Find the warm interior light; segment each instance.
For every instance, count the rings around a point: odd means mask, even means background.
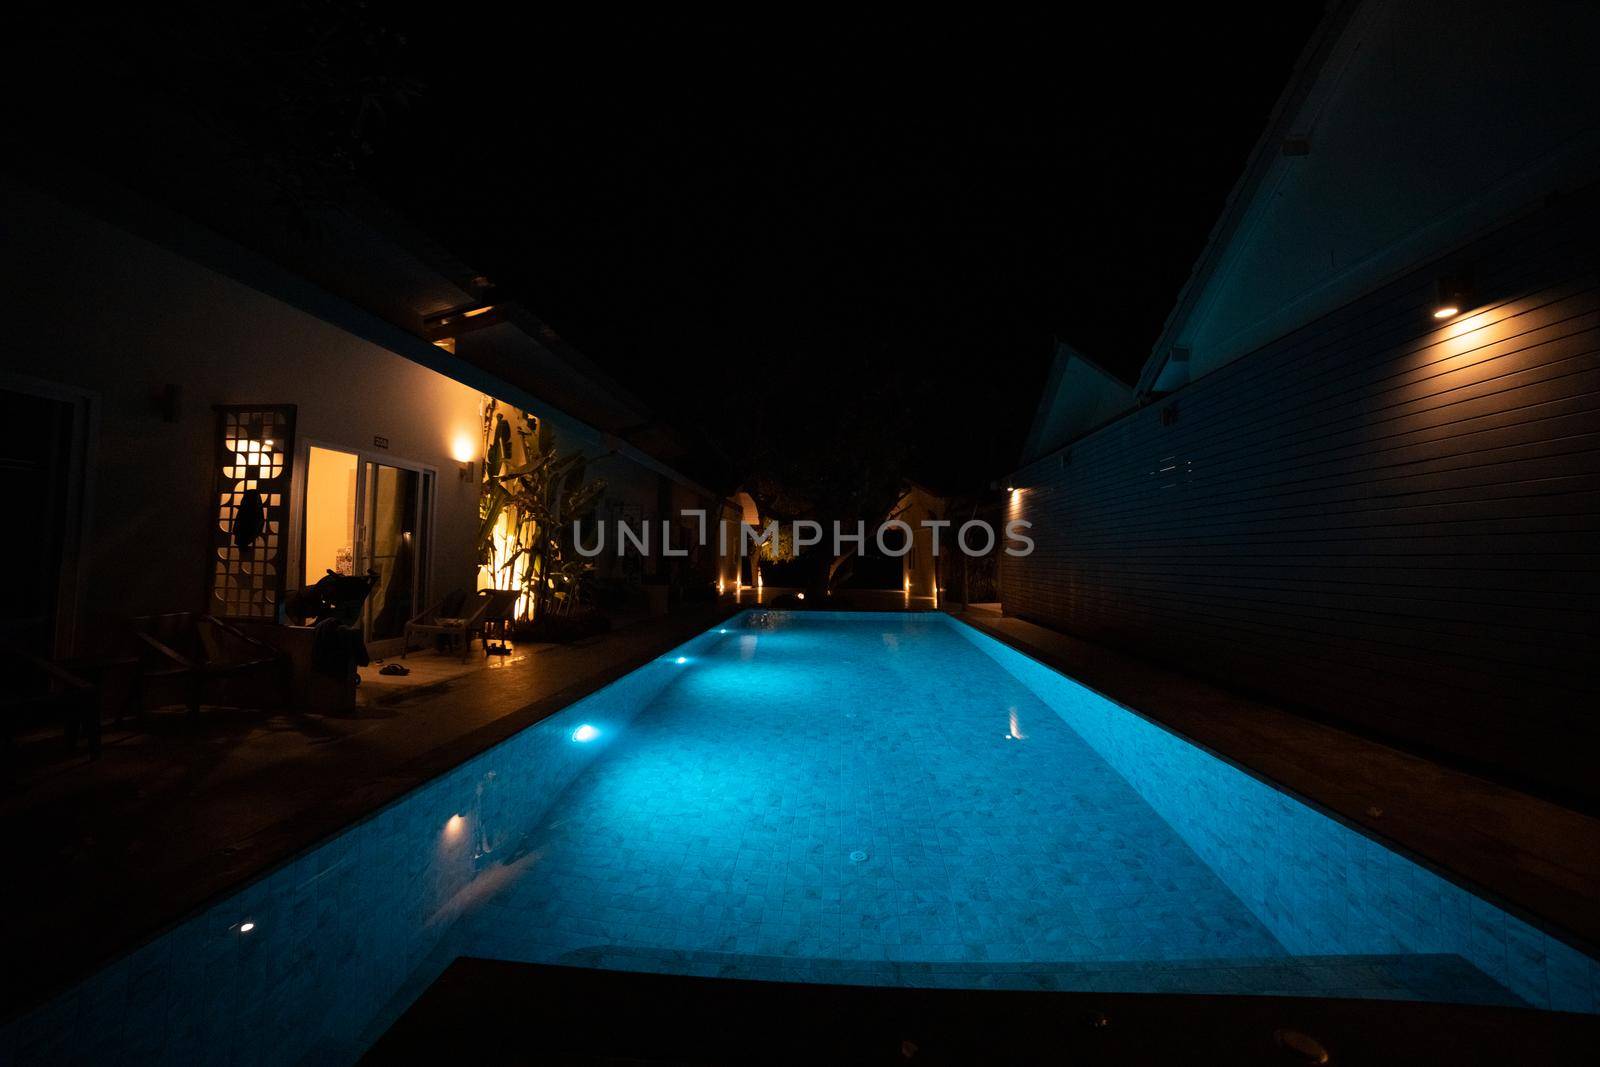
[[[581,724],[572,734],[572,740],[579,742],[588,742],[599,736],[599,730],[590,724]]]
[[[1447,319],[1456,316],[1459,312],[1459,308],[1454,305],[1446,305],[1436,308],[1433,312],[1433,317],[1438,320]]]
[[[356,493],[358,457],[354,454],[312,445],[307,455],[303,528],[304,560],[304,584],[309,587],[330,570],[346,574],[352,573],[356,535]]]

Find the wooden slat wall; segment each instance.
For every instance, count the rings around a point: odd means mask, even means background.
[[[1029,519],[1037,548],[1030,558],[1003,560],[1002,595],[1006,612],[1177,664],[1237,688],[1306,709],[1589,807],[1600,797],[1596,601],[1600,586],[1600,233],[1594,196],[1588,194],[1510,225],[1441,263],[1392,284],[1018,471],[1009,517]],[[1428,314],[1437,276],[1471,263],[1482,305],[1462,321],[1440,326]]]

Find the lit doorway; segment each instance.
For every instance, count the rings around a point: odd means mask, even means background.
[[[378,576],[364,609],[362,622],[367,641],[376,642],[402,638],[405,624],[426,605],[434,473],[426,468],[310,443],[305,448],[302,571],[302,581],[308,588],[328,573]]]

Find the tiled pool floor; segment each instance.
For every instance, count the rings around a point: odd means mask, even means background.
[[[718,970],[768,976],[786,960],[863,964],[862,978],[882,964],[975,964],[974,972],[1002,971],[1009,965],[1261,959],[1286,956],[1282,946],[1142,798],[1047,706],[951,627],[909,616],[882,616],[821,635],[799,614],[768,630],[732,629],[714,651],[696,658],[566,792],[509,865],[520,873],[457,925],[458,953],[548,963],[610,948],[631,952],[641,969],[673,969],[666,953],[712,953]]]

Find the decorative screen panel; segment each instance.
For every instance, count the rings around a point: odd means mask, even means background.
[[[209,611],[225,618],[275,619],[284,588],[295,410],[293,405],[218,406],[217,475],[213,524]]]

